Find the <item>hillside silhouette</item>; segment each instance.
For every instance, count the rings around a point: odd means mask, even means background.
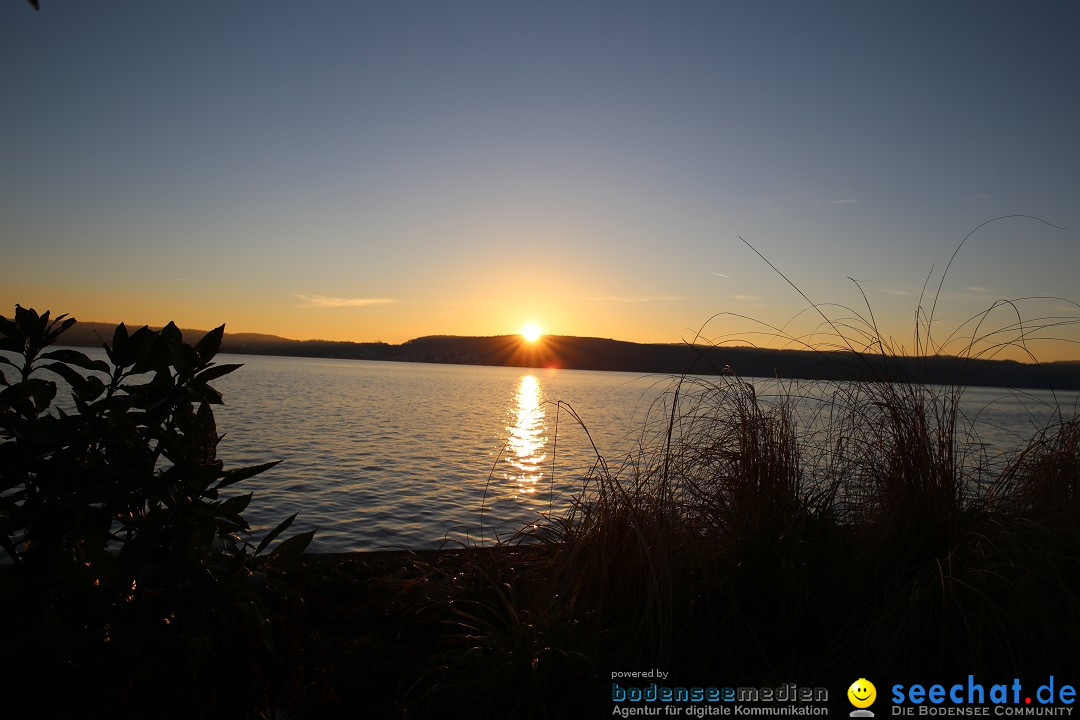
[[[295,340],[267,334],[239,333],[224,335],[222,352],[241,354],[497,366],[634,372],[641,373],[713,375],[729,373],[744,377],[770,377],[819,380],[871,380],[889,377],[905,382],[1070,390],[1080,390],[1080,363],[1070,361],[1039,364],[1022,363],[1010,360],[984,360],[946,356],[885,358],[838,351],[781,350],[736,346],[690,346],[686,344],[644,344],[609,339],[548,335],[535,344],[525,343],[519,335],[481,337],[447,336],[424,336],[399,344],[318,340]],[[81,321],[64,334],[65,344],[77,346],[100,346],[102,338],[111,338],[113,324]],[[200,335],[200,330],[183,330],[184,334]]]

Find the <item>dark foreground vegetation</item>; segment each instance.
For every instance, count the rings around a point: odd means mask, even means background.
[[[267,553],[288,521],[254,545],[241,514],[250,495],[225,496],[224,490],[270,467],[225,470],[213,454],[218,438],[210,406],[221,398],[207,383],[234,368],[212,364],[221,329],[188,347],[174,328],[113,332],[107,365],[70,351],[45,351],[69,322],[17,308],[15,319],[0,319],[1,348],[19,356],[0,380],[0,539],[11,563],[1,575],[4,708],[57,717],[609,717],[611,672],[662,667],[678,683],[707,686],[825,685],[838,700],[857,677],[900,680],[953,683],[973,674],[989,683],[1050,676],[1075,683],[1080,621],[1080,421],[1064,414],[1012,454],[987,456],[958,407],[961,385],[877,382],[837,385],[808,403],[796,386],[777,381],[767,392],[732,375],[677,380],[641,434],[641,451],[612,465],[600,457],[568,516],[549,518],[507,545],[426,553],[301,555],[309,536],[285,540]],[[58,374],[72,387],[76,413],[47,413],[57,388],[46,372]]]

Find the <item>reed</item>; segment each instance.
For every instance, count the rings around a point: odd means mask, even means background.
[[[648,414],[636,452],[615,462],[600,455],[569,511],[515,538],[541,546],[529,561],[528,581],[476,567],[483,584],[455,596],[481,605],[451,621],[469,635],[447,645],[448,656],[476,661],[478,646],[501,664],[517,658],[517,673],[491,705],[541,717],[555,705],[600,708],[606,670],[656,666],[705,683],[849,683],[851,673],[945,677],[940,673],[1059,673],[1074,666],[1080,628],[1072,621],[1080,607],[1080,418],[1065,413],[1012,452],[992,456],[982,449],[974,421],[960,412],[965,362],[988,356],[1077,319],[1048,318],[988,327],[988,311],[969,320],[970,337],[937,340],[931,331],[940,285],[928,313],[920,300],[914,342],[927,363],[951,362],[957,382],[936,386],[904,373],[900,350],[879,333],[869,302],[862,314],[845,307],[837,317],[811,302],[834,342],[865,370],[865,381],[825,383],[742,379],[728,369],[717,377],[678,376]],[[540,652],[579,659],[572,684],[557,666],[545,664]],[[486,684],[484,665],[472,663],[469,677],[456,676],[457,688]],[[809,340],[770,330],[788,344],[810,346]],[[528,698],[546,697],[548,702],[510,703],[526,689]],[[964,352],[946,359],[937,352],[958,345]]]

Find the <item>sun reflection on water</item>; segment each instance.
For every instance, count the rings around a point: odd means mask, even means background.
[[[536,492],[544,476],[543,465],[546,459],[545,413],[540,382],[535,375],[524,375],[518,383],[510,412],[514,424],[507,427],[508,436],[505,460],[508,466],[504,476],[506,480],[517,485],[518,493],[531,494]]]

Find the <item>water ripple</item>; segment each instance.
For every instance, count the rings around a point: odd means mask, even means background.
[[[596,460],[587,434],[555,402],[568,402],[588,424],[588,431],[614,467],[633,450],[651,402],[668,386],[656,377],[630,374],[248,356],[221,356],[219,362],[243,362],[244,368],[215,382],[228,404],[215,409],[219,432],[226,433],[218,452],[228,468],[279,460],[283,463],[237,487],[238,492],[256,491],[246,516],[259,536],[293,512],[301,513],[291,530],[319,529],[311,548],[325,553],[388,547],[432,548],[447,542],[471,542],[509,536],[547,511],[563,511]],[[979,419],[981,440],[999,448],[1016,446],[1052,415],[1051,394],[1034,391],[1011,395],[999,388],[970,388],[965,397],[965,411]],[[1075,410],[1075,392],[1061,402]]]

